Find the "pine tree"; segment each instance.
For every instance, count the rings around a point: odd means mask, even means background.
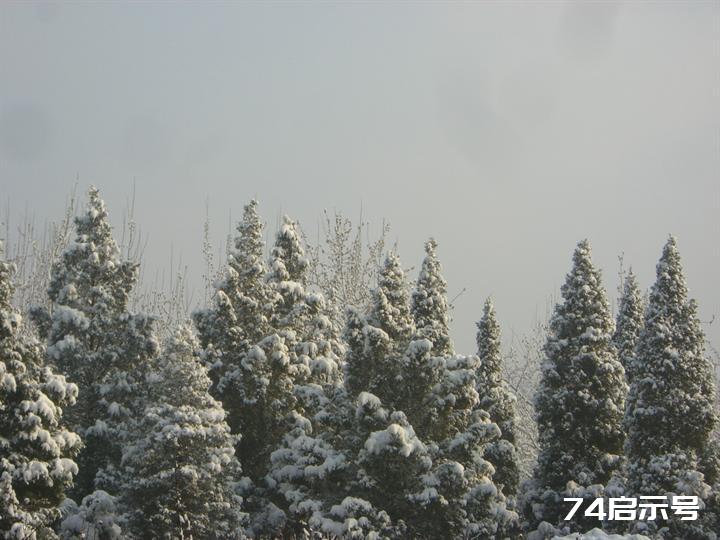
[[[306,535],[314,527],[322,527],[323,520],[318,521],[318,517],[328,514],[333,506],[341,501],[348,483],[347,472],[348,462],[336,433],[343,429],[342,409],[346,398],[343,387],[341,362],[345,351],[332,313],[333,307],[328,304],[322,294],[310,292],[306,289],[308,264],[302,240],[296,223],[285,216],[272,249],[267,281],[279,300],[274,305],[272,321],[278,335],[282,336],[287,346],[292,369],[293,389],[296,402],[280,445],[270,456],[271,466],[266,480],[273,502],[286,514],[282,530],[274,533],[289,537]]]
[[[193,313],[202,349],[201,356],[209,368],[213,384],[211,391],[213,397],[220,400],[228,414],[227,420],[233,434],[242,434],[237,447],[237,455],[246,473],[255,483],[264,478],[269,466],[269,456],[279,443],[285,431],[285,422],[296,405],[293,390],[293,373],[296,369],[291,357],[293,343],[286,342],[285,336],[275,333],[272,325],[273,308],[279,301],[276,291],[266,282],[267,268],[263,256],[262,222],[257,212],[257,202],[253,200],[245,207],[242,219],[237,227],[238,235],[228,256],[228,265],[225,276],[217,285],[214,307]]]
[[[532,528],[542,521],[557,525],[567,511],[563,492],[572,489],[577,493],[577,486],[588,489],[588,497],[595,497],[596,488],[591,486],[606,484],[620,463],[623,440],[622,419],[626,389],[623,369],[611,344],[614,327],[600,273],[592,264],[590,247],[587,241],[581,241],[574,252],[572,269],[561,289],[562,301],[556,305],[550,324],[540,384],[536,396],[536,405],[540,450],[534,478],[535,489],[528,492],[526,513]],[[592,528],[580,518],[578,522],[566,524],[576,530]]]
[[[378,285],[373,292],[372,305],[368,319],[368,323],[386,333],[394,345],[393,350],[403,352],[415,330],[411,314],[407,280],[398,255],[391,251],[387,256],[378,276]]]
[[[253,200],[245,206],[242,219],[237,226],[237,235],[234,240],[234,248],[229,250],[227,267],[224,277],[217,283],[213,307],[195,311],[192,316],[198,330],[204,360],[210,369],[215,397],[222,399],[227,391],[226,373],[236,370],[242,356],[248,352],[252,346],[269,334],[273,305],[278,300],[266,282],[267,269],[263,257],[264,242],[262,235],[263,226],[257,211],[257,201]],[[234,420],[232,412],[229,421],[234,430]]]
[[[86,213],[75,218],[76,237],[53,266],[48,294],[52,304],[50,313],[39,309],[32,313],[40,332],[47,341],[47,359],[82,389],[75,407],[68,409],[68,421],[83,438],[85,445],[77,460],[80,470],[73,493],[81,497],[93,491],[95,485],[113,488],[128,422],[132,422],[137,407],[136,394],[144,369],[157,352],[158,344],[154,335],[152,319],[144,315],[130,313],[127,308],[130,294],[138,279],[138,264],[121,259],[119,248],[112,235],[112,230],[104,204],[96,188],[90,187]]]
[[[268,277],[268,281],[278,294],[278,301],[273,310],[274,326],[279,328],[288,325],[292,326],[292,316],[298,317],[303,314],[298,312],[303,302],[305,295],[306,276],[308,265],[297,224],[287,216],[283,216],[283,221],[277,234],[275,243],[271,253]]]
[[[412,294],[412,313],[416,328],[415,337],[419,339],[426,338],[433,344],[432,354],[436,356],[446,356],[453,353],[453,346],[449,334],[449,310],[447,298],[447,284],[441,273],[441,267],[436,254],[437,244],[434,239],[429,239],[425,245],[426,256],[423,262],[415,289]]]
[[[295,383],[313,370],[298,358],[297,349],[302,343],[298,338],[297,322],[307,322],[312,311],[303,303],[301,319],[295,320],[295,304],[303,299],[302,285],[289,279],[298,275],[301,264],[290,253],[295,247],[294,226],[289,225],[281,230],[280,248],[273,250],[273,273],[269,273],[263,257],[262,225],[255,200],[245,207],[232,250],[228,255],[228,266],[224,277],[217,285],[214,307],[193,313],[202,349],[201,356],[209,368],[213,383],[211,394],[223,403],[232,434],[242,435],[236,447],[236,455],[248,477],[243,483],[245,506],[251,516],[250,530],[256,535],[278,535],[286,520],[285,513],[268,499],[274,494],[268,491],[267,475],[272,469],[271,455],[282,443],[299,402],[295,394]],[[288,311],[280,315],[287,305]]]
[[[349,309],[344,336],[347,343],[347,371],[346,376],[348,387],[352,396],[357,396],[361,392],[368,392],[378,397],[384,405],[393,408],[401,399],[396,389],[401,376],[401,359],[407,349],[415,330],[410,310],[406,278],[397,255],[389,252],[379,273],[378,284],[372,295],[372,303],[368,316],[364,317],[355,310]]]
[[[72,483],[79,470],[73,459],[81,446],[80,437],[65,428],[62,408],[74,404],[79,388],[44,365],[43,348],[35,339],[21,332],[22,319],[12,305],[11,265],[0,260],[0,537],[11,539],[56,538],[50,526],[60,515],[59,507],[64,498],[64,492]]]
[[[628,384],[632,383],[633,376],[630,359],[633,357],[643,324],[643,305],[641,293],[634,273],[630,270],[625,280],[616,322],[616,330],[612,341],[617,350],[618,358],[624,368]]]
[[[518,517],[507,510],[503,496],[492,482],[492,465],[482,458],[486,444],[499,436],[500,430],[479,407],[476,386],[477,357],[436,355],[432,342],[417,331],[407,308],[404,275],[396,256],[389,256],[381,270],[378,288],[373,293],[373,304],[367,319],[351,309],[346,327],[348,388],[358,401],[356,417],[366,419],[357,423],[361,448],[354,453],[359,480],[357,492],[374,507],[388,511],[394,532],[401,537],[453,538],[464,536],[493,537],[513,530]],[[436,339],[450,345],[449,337],[431,320],[447,320],[439,306],[447,306],[444,281],[431,254],[426,260],[425,277],[418,286],[426,291],[415,296],[414,312]],[[433,243],[427,247],[434,254]]]
[[[429,399],[431,415],[436,420],[427,436],[433,462],[433,469],[423,477],[423,490],[410,496],[418,505],[417,513],[413,518],[419,536],[438,538],[476,537],[481,538],[508,538],[518,535],[518,516],[507,508],[507,501],[492,479],[493,465],[483,458],[486,448],[501,437],[500,429],[481,408],[477,389],[477,375],[481,360],[476,356],[456,356],[435,359],[441,361],[441,376]]]
[[[700,463],[710,446],[710,434],[718,422],[714,408],[715,388],[712,366],[704,352],[704,336],[697,315],[697,303],[689,298],[675,238],[671,236],[665,246],[657,268],[657,279],[651,290],[643,328],[634,354],[628,361],[633,375],[625,413],[628,490],[632,495],[662,495],[670,492],[682,495],[695,495],[705,499],[709,494],[709,487],[704,482]],[[672,520],[668,523],[655,522],[663,538],[710,538],[710,529],[704,530],[700,522]]]
[[[128,480],[124,493],[124,501],[130,512],[138,538],[182,537],[187,538],[236,538],[241,535],[241,498],[233,492],[233,479],[239,477],[240,469],[234,454],[234,445],[237,437],[230,434],[222,405],[209,395],[210,380],[197,355],[198,344],[189,329],[183,326],[171,337],[146,378],[147,398],[142,420],[137,427],[133,443],[125,448],[123,455],[124,474]]]
[[[507,384],[502,378],[502,360],[500,348],[500,329],[492,302],[489,298],[485,303],[482,319],[477,323],[478,330],[477,335],[478,355],[481,362],[478,371],[478,380],[477,389],[480,396],[479,406],[488,413],[491,421],[497,424],[501,432],[501,437],[486,446],[484,457],[496,467],[493,480],[507,496],[513,496],[517,493],[519,473],[515,443],[515,398]]]

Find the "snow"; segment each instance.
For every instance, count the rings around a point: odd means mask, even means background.
[[[397,424],[391,424],[385,430],[372,433],[365,443],[366,450],[371,454],[380,454],[392,449],[402,456],[407,457],[416,452],[422,452],[426,450],[425,446],[415,435],[411,428],[407,428]]]

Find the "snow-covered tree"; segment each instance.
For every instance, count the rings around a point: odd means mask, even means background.
[[[267,283],[276,296],[272,311],[272,321],[274,330],[285,339],[286,344],[290,350],[291,359],[295,367],[295,384],[327,384],[336,385],[341,382],[342,376],[340,365],[344,350],[333,313],[335,306],[330,305],[321,293],[309,292],[306,287],[308,264],[298,224],[285,215],[271,253]]]
[[[618,361],[611,342],[614,326],[600,272],[593,266],[589,244],[586,240],[579,243],[573,255],[573,266],[561,289],[562,299],[555,307],[545,348],[545,361],[542,367],[542,377],[536,397],[540,449],[533,487],[527,495],[526,514],[532,528],[542,521],[558,524],[567,510],[562,493],[574,486],[587,488],[589,497],[598,492],[594,486],[606,484],[620,463],[623,443],[622,414],[626,389],[623,367]],[[583,523],[567,524],[575,530],[586,528]]]
[[[398,256],[391,252],[387,256],[379,274],[378,287],[374,290],[369,314],[365,317],[352,308],[348,310],[344,336],[347,343],[346,372],[347,385],[352,396],[357,396],[361,392],[368,392],[380,398],[384,405],[393,407],[399,399],[397,384],[401,375],[401,359],[406,350],[415,330],[410,310],[408,287],[403,269]]]
[[[395,350],[402,351],[413,334],[415,329],[410,309],[410,300],[407,280],[398,255],[391,251],[387,256],[378,276],[378,286],[373,292],[371,309],[368,318],[368,323],[386,333],[393,344]]]
[[[288,348],[295,403],[280,445],[270,456],[270,469],[265,479],[270,498],[285,515],[281,533],[277,528],[274,533],[286,536],[301,536],[327,522],[317,517],[325,515],[346,496],[348,463],[337,435],[343,428],[343,408],[347,399],[343,386],[342,361],[344,350],[333,312],[335,307],[329,304],[321,293],[309,292],[306,287],[307,261],[301,236],[295,222],[285,217],[279,230],[272,250],[267,281],[278,299],[274,306],[272,319],[275,330],[283,339]]]
[[[56,538],[50,526],[58,519],[65,491],[72,483],[79,470],[73,459],[81,446],[80,437],[65,427],[62,408],[74,404],[79,388],[44,364],[43,347],[26,333],[21,332],[22,320],[20,314],[11,306],[12,290],[10,264],[0,260],[0,538],[26,540]]]
[[[122,461],[127,482],[122,497],[130,513],[137,536],[143,538],[236,538],[241,535],[241,499],[233,490],[233,480],[239,477],[240,467],[233,453],[237,437],[230,434],[222,405],[209,395],[210,380],[197,355],[198,345],[189,328],[182,326],[170,340],[146,377],[146,405],[133,442],[125,448]]]
[[[419,506],[420,512],[415,519],[420,536],[444,538],[470,537],[507,538],[517,534],[518,516],[507,508],[507,501],[493,481],[494,466],[483,457],[488,445],[498,440],[501,434],[497,424],[491,421],[488,413],[480,408],[477,390],[477,377],[480,361],[477,356],[453,356],[446,358],[435,358],[442,366],[440,382],[433,389],[432,409],[435,420],[427,437],[434,467],[423,478],[423,490],[410,496]]]
[[[643,305],[641,293],[634,273],[630,270],[624,282],[623,292],[616,320],[616,329],[612,341],[617,350],[618,358],[625,370],[627,383],[631,384],[633,375],[630,359],[634,356],[635,350],[643,324]]]
[[[81,388],[77,404],[67,411],[68,421],[84,440],[84,447],[78,458],[79,471],[74,492],[79,497],[92,492],[97,482],[99,486],[113,486],[125,433],[135,413],[138,384],[142,381],[144,370],[159,348],[153,332],[153,320],[145,315],[130,313],[127,308],[130,294],[138,279],[138,265],[122,259],[114,238],[106,209],[97,189],[91,186],[85,214],[75,218],[76,237],[53,266],[48,294],[51,302],[51,310],[37,309],[33,314],[40,333],[47,339],[47,359]]]
[[[263,225],[257,211],[257,201],[253,200],[244,207],[243,217],[237,226],[237,235],[234,239],[234,247],[229,250],[227,267],[223,276],[216,284],[214,306],[194,312],[193,318],[198,330],[204,359],[209,367],[216,397],[222,398],[226,390],[225,373],[234,371],[239,364],[240,358],[269,333],[273,302],[277,301],[266,281],[267,267],[264,261]],[[230,422],[233,427],[233,415],[231,410]]]
[[[193,317],[198,329],[203,359],[209,367],[213,382],[212,395],[221,401],[228,414],[227,420],[233,433],[242,435],[237,447],[237,455],[246,474],[255,482],[264,477],[269,465],[269,456],[279,443],[285,431],[285,423],[296,403],[293,391],[293,372],[296,368],[291,358],[293,343],[287,341],[285,336],[275,333],[272,325],[273,308],[279,301],[278,294],[266,280],[267,266],[264,261],[262,232],[263,226],[257,211],[257,202],[253,200],[245,207],[242,219],[237,227],[238,235],[228,256],[228,265],[225,275],[217,285],[214,307],[194,312]]]
[[[62,509],[64,518],[60,525],[60,539],[65,540],[83,540],[87,539],[110,540],[118,540],[124,537],[124,530],[127,526],[126,517],[122,511],[117,497],[113,496],[102,490],[97,490],[84,498],[79,506],[71,499],[66,499]]]
[[[433,239],[429,239],[425,245],[426,256],[423,261],[415,289],[412,293],[412,304],[411,309],[416,329],[414,336],[418,339],[426,338],[431,342],[433,347],[432,352],[434,356],[446,356],[453,353],[453,346],[449,333],[449,310],[447,296],[447,284],[441,273],[441,266],[436,254],[437,242]]]
[[[479,407],[488,413],[491,421],[497,424],[501,432],[501,438],[486,445],[484,457],[494,465],[495,469],[493,480],[502,490],[505,495],[514,496],[517,492],[519,477],[518,459],[515,444],[515,425],[516,421],[515,398],[502,376],[502,365],[500,329],[492,302],[489,298],[485,303],[482,319],[477,323],[477,338],[478,354],[481,363],[477,375],[477,390],[480,397]]]
[[[283,220],[277,235],[271,254],[268,277],[268,281],[279,295],[278,301],[273,310],[274,327],[280,327],[292,324],[292,315],[301,316],[297,309],[304,299],[308,265],[303,246],[301,236],[296,223],[287,216],[283,216]]]
[[[704,353],[704,337],[697,314],[697,304],[688,297],[688,291],[675,238],[671,236],[665,245],[657,267],[657,278],[651,290],[643,328],[634,354],[628,361],[633,375],[625,412],[627,468],[627,488],[632,495],[662,495],[668,493],[697,496],[707,500],[710,490],[704,479],[701,463],[710,446],[710,435],[717,422],[717,415],[713,407],[715,396],[715,383],[711,364]],[[655,522],[663,538],[709,538],[710,529],[703,531],[699,522],[670,520],[670,523]]]

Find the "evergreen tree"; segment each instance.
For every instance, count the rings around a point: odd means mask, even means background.
[[[344,337],[347,343],[347,384],[352,396],[357,396],[361,392],[368,392],[378,397],[384,405],[393,408],[400,399],[397,389],[401,376],[401,359],[407,349],[415,330],[410,310],[406,278],[397,255],[389,252],[379,273],[378,285],[374,290],[369,314],[366,318],[351,308],[348,312]]]
[[[699,496],[703,500],[709,496],[709,486],[704,482],[702,460],[710,447],[710,434],[718,422],[714,408],[715,386],[711,362],[704,355],[704,340],[695,301],[689,299],[675,238],[670,236],[657,266],[657,279],[651,290],[644,323],[634,356],[629,359],[630,371],[633,375],[624,420],[628,434],[626,442],[628,489],[631,495],[662,495],[668,493]],[[701,522],[672,520],[668,523],[638,523],[638,530],[654,525],[663,538],[711,538],[711,529],[704,529]]]
[[[495,466],[493,480],[507,496],[513,496],[517,493],[519,473],[515,443],[515,398],[507,384],[502,378],[502,364],[500,334],[500,329],[492,302],[489,298],[484,305],[483,317],[477,324],[478,330],[477,335],[478,355],[481,362],[478,371],[478,382],[477,389],[480,396],[479,406],[488,413],[491,421],[497,424],[501,432],[501,437],[486,446],[484,457]]]
[[[293,321],[287,319],[293,316],[297,317],[302,315],[298,311],[303,302],[305,295],[306,275],[308,267],[308,263],[297,226],[288,216],[283,216],[283,221],[277,234],[275,243],[271,253],[268,277],[268,281],[278,294],[278,299],[273,311],[274,327],[280,327],[291,325]]]
[[[8,263],[0,261],[0,537],[10,539],[56,538],[51,527],[60,515],[59,507],[63,500],[65,490],[71,485],[79,470],[73,459],[81,445],[80,437],[65,428],[62,416],[64,407],[74,403],[78,392],[77,386],[67,381],[44,364],[42,346],[33,338],[21,333],[22,320],[18,312],[11,307],[12,289],[10,278],[11,268]]]
[[[447,331],[433,321],[447,321],[445,285],[434,256],[434,245],[431,241],[418,290],[412,310],[426,329],[416,331],[408,305],[403,272],[396,256],[389,256],[380,272],[379,285],[373,294],[373,302],[367,319],[354,311],[349,312],[345,334],[347,345],[347,375],[350,394],[358,399],[358,417],[371,419],[366,436],[360,440],[361,448],[354,455],[360,481],[357,487],[362,497],[376,507],[387,511],[398,536],[448,538],[470,536],[491,537],[513,529],[517,517],[506,509],[504,498],[491,480],[493,468],[482,456],[486,444],[499,436],[500,430],[479,407],[476,386],[477,357],[436,355],[433,343],[422,335],[425,330],[447,350],[451,347]],[[360,421],[357,432],[362,435],[364,423]]]
[[[75,218],[76,237],[53,266],[48,294],[52,303],[50,312],[39,309],[32,313],[41,333],[47,340],[47,359],[82,389],[76,405],[68,410],[68,421],[83,438],[85,445],[78,458],[79,471],[74,492],[79,497],[93,491],[95,485],[113,488],[128,424],[137,413],[137,391],[148,363],[158,350],[151,317],[128,312],[129,296],[138,279],[138,264],[121,260],[119,248],[113,237],[106,209],[97,189],[91,186],[86,213]]]
[[[243,483],[245,506],[251,515],[250,529],[254,535],[277,535],[286,522],[285,512],[267,499],[274,494],[268,491],[267,476],[272,467],[271,455],[282,443],[298,405],[294,383],[311,373],[311,367],[301,364],[307,358],[300,360],[296,350],[302,343],[296,325],[311,319],[312,309],[298,308],[303,317],[296,319],[295,304],[303,299],[302,285],[290,279],[299,276],[300,263],[290,253],[296,246],[293,226],[286,223],[280,234],[279,248],[273,250],[273,272],[269,273],[263,258],[262,224],[257,212],[257,203],[252,201],[245,208],[232,249],[228,256],[228,266],[224,277],[217,285],[214,307],[193,313],[202,349],[201,356],[209,368],[213,383],[211,394],[223,403],[232,434],[242,435],[236,447],[236,455],[248,477]]]
[[[419,505],[418,512],[413,518],[419,537],[448,538],[509,538],[518,535],[518,516],[507,508],[506,500],[493,481],[493,465],[482,457],[489,445],[498,440],[501,434],[497,424],[491,421],[488,413],[480,408],[477,390],[477,377],[480,361],[477,356],[455,356],[435,359],[442,361],[440,382],[433,389],[431,403],[432,417],[437,419],[427,437],[434,468],[423,477],[423,490],[410,496]]]
[[[285,514],[282,536],[304,536],[314,527],[322,527],[323,520],[318,521],[318,517],[328,514],[333,506],[343,499],[348,481],[346,474],[348,462],[336,433],[343,428],[342,412],[346,397],[342,384],[342,359],[344,348],[331,312],[333,308],[320,293],[313,293],[306,290],[307,261],[301,237],[295,222],[285,217],[279,230],[272,250],[267,281],[278,299],[274,307],[272,322],[288,347],[296,403],[289,420],[289,426],[278,448],[270,455],[271,467],[265,480],[272,494],[271,499]]]
[[[641,293],[634,273],[630,270],[625,280],[616,322],[616,328],[612,341],[617,350],[618,358],[624,368],[628,384],[632,383],[632,368],[630,360],[633,357],[643,324],[643,305]]]
[[[562,301],[556,305],[550,324],[549,335],[544,349],[545,355],[541,380],[536,396],[536,405],[540,450],[534,478],[534,488],[528,491],[526,512],[531,528],[543,521],[559,524],[567,511],[563,496],[577,496],[578,486],[587,489],[588,499],[597,495],[596,485],[605,485],[620,463],[623,440],[622,419],[626,389],[623,369],[610,342],[614,327],[600,273],[592,264],[590,247],[587,241],[581,241],[574,252],[572,269],[561,289]],[[564,523],[575,530],[587,530],[594,525],[579,518],[575,523]],[[571,488],[576,495],[563,495]]]
[[[124,494],[125,505],[130,509],[135,530],[140,538],[190,537],[203,538],[236,538],[241,535],[241,499],[233,491],[232,480],[240,475],[239,465],[234,456],[235,436],[231,435],[221,404],[209,395],[210,380],[206,370],[197,357],[198,344],[188,327],[181,327],[168,341],[163,352],[147,376],[147,401],[133,444],[126,446],[123,456],[124,474],[128,479]]]
[[[423,261],[415,289],[412,294],[412,313],[416,328],[415,337],[428,339],[433,345],[432,353],[436,356],[446,356],[453,353],[453,346],[449,334],[449,310],[447,298],[447,284],[441,273],[441,266],[437,258],[436,252],[437,244],[434,239],[429,239],[425,245],[426,256]]]
[[[273,308],[279,301],[278,295],[266,280],[267,268],[263,258],[262,222],[257,212],[257,202],[253,200],[245,207],[242,219],[237,227],[238,235],[228,256],[228,267],[224,277],[217,285],[214,307],[193,313],[202,349],[201,355],[209,369],[213,380],[212,395],[221,401],[228,414],[227,420],[233,434],[243,435],[237,446],[237,455],[245,471],[254,483],[265,477],[269,466],[269,456],[279,443],[286,429],[285,423],[296,403],[293,393],[293,376],[297,368],[291,357],[293,342],[286,341],[286,336],[275,333],[272,325]]]
[[[415,330],[410,310],[410,304],[407,280],[398,255],[391,251],[387,256],[378,276],[378,285],[373,292],[371,308],[367,323],[386,333],[394,345],[393,350],[403,352]]]
[[[229,391],[227,377],[229,373],[235,372],[243,356],[257,343],[269,334],[273,306],[278,300],[266,282],[267,269],[263,257],[264,242],[262,235],[263,226],[257,211],[257,201],[253,200],[244,207],[242,220],[237,226],[237,235],[234,240],[234,248],[229,250],[227,267],[224,277],[216,284],[215,305],[211,308],[195,311],[192,316],[198,330],[204,360],[210,369],[214,396],[222,400]],[[230,413],[229,420],[231,427],[235,430],[234,412],[225,404]]]

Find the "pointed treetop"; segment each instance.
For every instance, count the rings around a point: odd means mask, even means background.
[[[306,281],[306,275],[308,264],[298,224],[285,214],[282,224],[276,236],[275,244],[271,254],[270,280],[275,281],[292,281],[304,285]]]
[[[673,298],[675,302],[684,302],[687,298],[688,290],[682,267],[680,255],[677,246],[677,242],[675,237],[670,235],[663,249],[661,257],[656,267],[656,272],[657,280],[652,289],[651,295],[661,293],[666,296]]]
[[[75,219],[77,235],[79,241],[91,241],[98,245],[102,244],[107,246],[107,256],[115,256],[119,255],[119,250],[116,243],[112,237],[112,227],[109,221],[109,217],[103,200],[100,196],[99,190],[95,186],[91,186],[88,190],[88,201],[84,215],[78,216]]]
[[[433,345],[433,354],[439,356],[453,354],[453,347],[449,334],[449,308],[447,298],[447,284],[441,273],[441,266],[436,254],[437,243],[431,238],[426,242],[425,247],[426,256],[423,261],[415,289],[412,294],[412,312],[417,329],[415,339],[428,339]]]
[[[93,186],[88,189],[88,200],[85,213],[74,218],[76,233],[75,239],[54,263],[48,293],[51,301],[78,309],[96,310],[113,309],[121,311],[127,307],[130,293],[138,278],[138,263],[123,260],[117,243],[114,238],[107,211],[97,188]]]
[[[485,382],[499,383],[501,375],[500,327],[497,321],[493,303],[489,297],[484,304],[483,315],[481,319],[477,324],[478,329],[476,338],[478,349],[478,355],[481,361],[480,371],[481,379]]]
[[[635,274],[630,270],[624,281],[623,292],[618,310],[615,333],[612,341],[618,352],[618,358],[625,368],[627,381],[632,382],[631,365],[630,360],[634,354],[636,345],[643,325],[643,301]]]
[[[378,280],[378,287],[374,290],[372,307],[368,322],[386,332],[391,339],[400,342],[407,340],[412,334],[414,327],[410,312],[408,288],[404,272],[397,254],[393,252],[389,252],[379,273]],[[406,343],[402,343],[402,347],[406,347]]]
[[[242,276],[247,274],[260,275],[264,273],[262,262],[264,243],[262,233],[263,225],[257,210],[258,201],[254,199],[244,206],[243,216],[236,229],[238,233],[234,240],[234,249],[230,255],[230,265]]]
[[[585,239],[578,243],[573,255],[573,267],[566,277],[566,281],[561,288],[561,294],[564,301],[557,305],[551,324],[555,331],[557,339],[562,339],[573,336],[592,341],[610,339],[614,328],[614,321],[609,315],[610,308],[605,289],[602,284],[600,270],[595,268],[591,257],[592,253],[589,242]],[[592,331],[588,332],[588,324],[592,325]]]

